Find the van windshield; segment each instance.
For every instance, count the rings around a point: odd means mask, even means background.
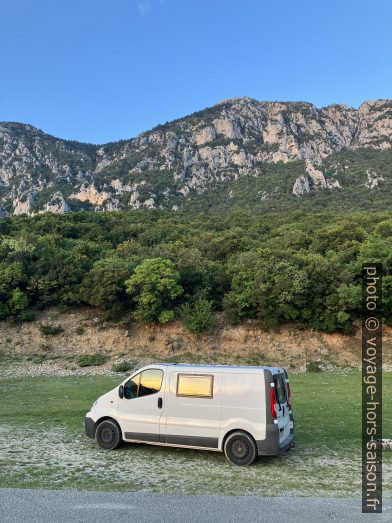
[[[284,383],[283,378],[277,378],[273,381],[275,382],[275,386],[277,399],[280,405],[286,401],[286,391]]]

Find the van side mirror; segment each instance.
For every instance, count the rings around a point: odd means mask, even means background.
[[[118,392],[120,398],[122,399],[124,396],[124,386],[122,385],[120,385]]]

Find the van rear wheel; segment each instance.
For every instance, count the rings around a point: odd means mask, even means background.
[[[236,465],[245,466],[251,465],[257,457],[257,448],[253,439],[246,433],[238,431],[229,435],[224,444],[224,453],[229,462]]]
[[[114,421],[110,420],[103,420],[98,426],[96,430],[96,440],[99,446],[103,449],[109,450],[113,450],[119,447],[122,441],[121,431],[118,425]]]

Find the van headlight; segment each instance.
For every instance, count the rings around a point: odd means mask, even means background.
[[[99,399],[95,400],[93,404],[92,405],[92,409],[98,402],[98,400]]]

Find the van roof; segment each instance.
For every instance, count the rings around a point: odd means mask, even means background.
[[[202,370],[214,372],[222,372],[226,371],[244,373],[253,373],[267,370],[274,374],[282,373],[286,370],[282,367],[258,366],[232,365],[216,364],[217,365],[198,364],[176,363],[158,363],[157,365],[164,367],[182,368],[188,370],[194,369],[200,371]],[[148,365],[148,367],[155,365]]]

